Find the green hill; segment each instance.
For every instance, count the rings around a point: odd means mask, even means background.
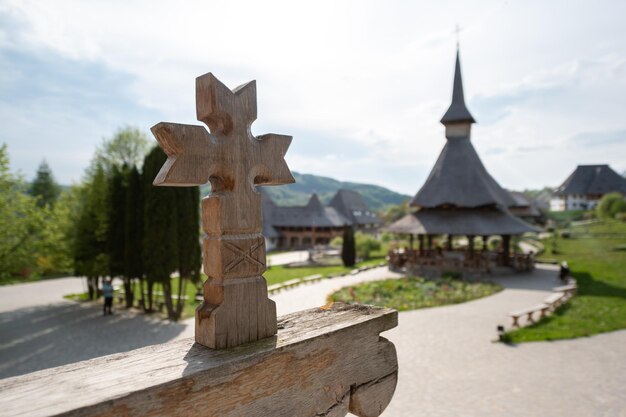
[[[380,186],[367,184],[348,182],[342,182],[331,178],[309,174],[301,174],[293,171],[296,183],[283,186],[273,187],[269,186],[264,188],[272,198],[276,204],[284,206],[289,205],[302,205],[306,204],[311,194],[315,192],[319,196],[323,203],[328,203],[337,191],[342,188],[356,191],[360,193],[370,208],[376,211],[383,210],[386,206],[391,205],[399,204],[410,198],[410,196],[401,194]]]

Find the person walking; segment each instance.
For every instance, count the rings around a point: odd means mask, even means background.
[[[104,280],[102,288],[104,299],[103,315],[112,314],[113,292],[113,288],[110,277]]]

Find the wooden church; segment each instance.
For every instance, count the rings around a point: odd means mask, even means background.
[[[457,49],[452,98],[452,103],[440,121],[445,127],[446,143],[427,180],[409,204],[416,210],[387,227],[388,231],[409,236],[412,243],[416,235],[419,243],[419,249],[409,248],[395,250],[390,253],[390,267],[397,269],[406,267],[409,271],[423,275],[435,275],[445,271],[451,271],[484,273],[496,266],[507,266],[526,271],[533,267],[532,255],[512,253],[511,238],[527,232],[535,232],[540,230],[512,214],[509,209],[517,205],[515,198],[496,181],[486,170],[471,142],[471,126],[476,122],[465,105],[459,53]],[[501,236],[500,249],[493,251],[487,250],[487,241],[490,236]],[[462,248],[453,247],[454,237],[465,237],[468,243]],[[482,251],[474,250],[476,238],[482,239]],[[435,248],[432,241],[436,238],[445,245]]]

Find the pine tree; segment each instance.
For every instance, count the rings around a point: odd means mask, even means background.
[[[60,188],[54,179],[51,169],[44,159],[39,166],[34,180],[29,190],[29,194],[36,198],[38,207],[53,206],[60,193]]]
[[[179,261],[178,256],[178,243],[177,212],[176,191],[170,187],[156,187],[151,184],[167,158],[160,148],[156,147],[145,157],[142,177],[144,205],[144,218],[143,249],[142,253],[144,268],[148,283],[148,310],[152,308],[152,288],[155,282],[161,283],[163,288],[164,302],[167,309],[168,317],[173,320],[177,319],[173,306],[171,296],[171,282],[170,275],[177,269]]]
[[[354,232],[351,226],[347,225],[344,226],[342,248],[341,255],[344,266],[351,267],[355,265],[356,261],[356,249],[355,245]]]

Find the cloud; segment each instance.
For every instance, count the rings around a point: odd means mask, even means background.
[[[0,141],[9,141],[16,165],[33,174],[37,163],[50,152],[60,159],[48,158],[58,177],[78,179],[100,137],[109,136],[119,125],[134,124],[146,129],[159,120],[196,124],[194,79],[210,70],[231,88],[252,79],[257,79],[259,117],[252,127],[255,133],[277,132],[294,135],[294,142],[287,156],[294,170],[394,185],[400,191],[413,193],[420,187],[445,142],[439,119],[449,104],[454,60],[454,24],[462,25],[461,47],[466,95],[471,112],[481,123],[474,128],[473,142],[498,173],[497,178],[517,188],[562,180],[563,171],[591,154],[587,148],[562,149],[569,138],[581,132],[624,129],[622,109],[626,107],[625,31],[621,17],[624,6],[602,1],[572,5],[560,0],[547,4],[538,1],[461,3],[446,0],[430,3],[352,1],[303,3],[283,1],[189,1],[173,6],[170,2],[137,0],[122,2],[0,0],[0,98],[1,122],[11,125],[0,135]],[[553,161],[558,158],[565,160],[532,171],[526,168],[537,161]],[[569,19],[554,19],[567,6]],[[611,159],[623,154],[612,148]]]
[[[575,145],[584,147],[589,146],[618,145],[626,145],[626,129],[619,129],[621,130],[607,131],[584,132],[576,134],[569,139],[569,142]]]

